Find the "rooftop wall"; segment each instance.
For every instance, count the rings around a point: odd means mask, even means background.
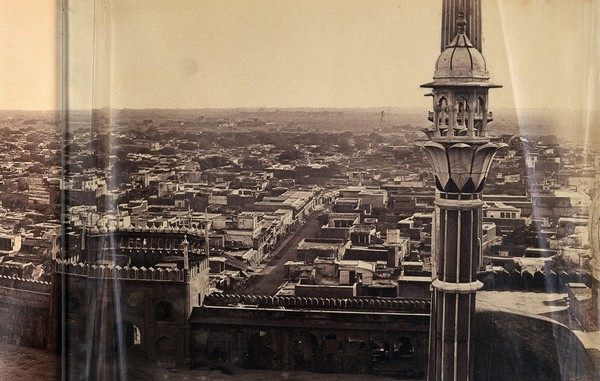
[[[157,281],[178,282],[188,282],[208,269],[208,260],[203,260],[199,265],[190,267],[190,270],[182,269],[159,268],[151,267],[139,267],[100,265],[91,265],[83,263],[75,263],[57,260],[55,266],[57,272],[93,278],[106,278],[128,280]]]
[[[305,297],[281,296],[254,295],[234,294],[223,294],[213,293],[205,298],[204,304],[211,306],[245,305],[249,307],[256,306],[260,308],[277,307],[284,307],[292,309],[319,309],[324,308],[331,309],[385,311],[425,313],[429,313],[430,309],[430,301],[419,299],[381,298],[368,298],[364,297],[344,298],[327,298]]]
[[[49,282],[34,280],[26,279],[15,277],[0,275],[0,287],[5,287],[15,289],[31,291],[50,294],[51,290],[51,283]]]

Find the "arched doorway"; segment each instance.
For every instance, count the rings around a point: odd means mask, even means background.
[[[251,334],[249,338],[248,347],[247,365],[249,368],[260,369],[270,369],[272,365],[274,353],[274,348],[273,337],[270,332],[260,330]]]
[[[132,322],[125,320],[123,320],[115,326],[115,338],[114,342],[116,347],[115,352],[119,357],[121,359],[125,359],[132,356],[143,356],[142,345],[142,336],[140,328]]]
[[[211,364],[217,364],[226,362],[228,358],[228,352],[227,333],[220,331],[211,331],[208,336],[207,340],[206,349],[206,357]]]
[[[332,332],[324,335],[322,339],[321,351],[321,355],[319,360],[318,371],[329,373],[338,373],[343,372],[344,359],[341,355],[343,342],[341,337],[336,333]]]
[[[174,321],[174,309],[172,304],[166,301],[160,301],[155,307],[155,319],[158,321]]]
[[[315,354],[317,346],[317,339],[313,334],[306,332],[302,332],[292,335],[291,339],[293,359],[293,370],[313,371],[315,367]]]
[[[177,354],[175,342],[170,336],[162,336],[157,340],[156,345],[156,354],[159,359],[171,359],[176,358]]]

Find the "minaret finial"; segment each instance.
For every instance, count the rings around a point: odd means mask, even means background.
[[[465,27],[467,24],[467,23],[464,16],[464,12],[463,11],[459,11],[459,16],[456,23],[458,28],[458,34],[464,34],[465,32]]]

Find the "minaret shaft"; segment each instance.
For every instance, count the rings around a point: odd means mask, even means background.
[[[466,200],[450,199],[455,195],[441,192],[436,202],[439,228],[435,233],[436,247],[435,252],[436,268],[432,285],[432,301],[428,380],[469,380],[472,374],[473,360],[473,350],[472,339],[473,335],[476,292],[482,285],[475,279],[480,260],[481,224],[481,203],[479,194],[474,194]]]
[[[481,0],[443,0],[442,13],[441,44],[441,51],[443,51],[456,35],[458,31],[456,23],[459,17],[459,12],[463,11],[467,24],[465,32],[475,47],[482,53],[482,36],[481,7]]]

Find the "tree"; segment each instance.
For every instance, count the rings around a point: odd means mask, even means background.
[[[44,219],[51,219],[57,216],[55,214],[56,208],[51,207],[49,204],[33,203],[30,208],[35,211],[45,216]]]
[[[410,159],[413,154],[413,151],[409,148],[398,148],[393,151],[393,153],[394,157],[399,161],[404,162]]]
[[[381,135],[377,133],[373,132],[368,135],[370,140],[377,143],[382,143],[386,142],[386,138]]]
[[[230,164],[229,159],[226,157],[216,155],[203,158],[194,158],[193,160],[197,162],[202,170],[221,167],[225,166]]]
[[[341,152],[348,152],[352,151],[355,142],[354,135],[352,132],[344,132],[338,135],[338,145]]]
[[[198,146],[197,145],[197,144],[190,142],[185,142],[180,144],[179,144],[178,148],[181,150],[196,150]]]
[[[258,158],[254,157],[248,157],[244,159],[243,159],[242,163],[244,168],[253,169],[261,169],[264,167],[262,163]]]
[[[34,173],[39,174],[44,173],[44,169],[42,165],[39,163],[35,163],[35,164],[30,167],[29,166],[28,172],[30,173]]]
[[[146,137],[150,136],[154,136],[158,134],[158,129],[154,126],[150,126],[144,133],[143,131],[143,136]]]
[[[173,155],[177,152],[175,148],[171,147],[165,147],[161,149],[160,148],[159,153],[162,155]]]
[[[33,219],[29,218],[24,218],[16,223],[13,228],[13,233],[19,233],[20,229],[29,225],[31,225],[35,223],[35,222]]]
[[[86,155],[81,158],[81,165],[82,169],[89,169],[98,168],[98,158],[94,155]]]
[[[28,190],[29,188],[28,182],[26,178],[22,177],[21,177],[17,179],[17,191],[19,192],[23,192]]]
[[[278,156],[278,161],[281,162],[290,162],[298,160],[302,158],[303,156],[302,152],[295,148],[288,148],[282,153]]]
[[[28,196],[21,194],[14,194],[10,193],[8,194],[0,194],[0,201],[2,202],[2,206],[7,209],[11,210],[22,211],[27,209],[28,205]]]

